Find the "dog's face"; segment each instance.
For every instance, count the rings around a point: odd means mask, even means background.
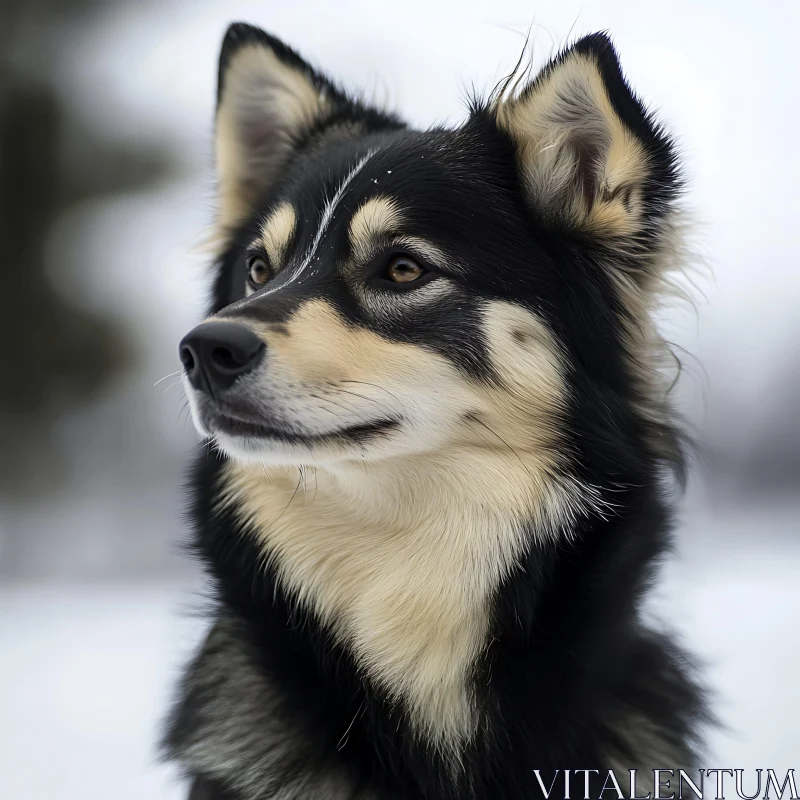
[[[515,297],[534,294],[537,283],[546,283],[553,264],[526,226],[522,208],[513,202],[513,173],[499,176],[477,137],[459,132],[412,134],[402,131],[334,144],[304,157],[245,230],[234,256],[237,300],[218,311],[213,319],[248,330],[254,362],[228,386],[215,381],[213,357],[192,397],[197,420],[231,455],[300,463],[386,456],[437,449],[448,442],[503,434],[518,416],[534,413],[539,421],[530,438],[543,439],[562,400],[563,388],[557,343],[534,309],[508,302]],[[201,327],[223,342],[231,332],[217,322]]]
[[[456,130],[409,131],[394,118],[349,100],[283,45],[255,29],[234,25],[226,40],[221,61],[217,135],[221,230],[226,243],[216,283],[213,316],[185,337],[180,349],[195,425],[233,458],[296,465],[383,459],[456,447],[502,446],[539,454],[547,468],[558,469],[571,451],[587,396],[603,399],[610,420],[616,404],[647,406],[646,388],[635,385],[649,335],[648,310],[666,245],[668,217],[678,187],[669,142],[649,120],[621,77],[615,54],[604,37],[588,37],[558,59],[521,92],[500,91]]]

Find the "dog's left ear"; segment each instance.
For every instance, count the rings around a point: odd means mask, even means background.
[[[234,23],[228,29],[223,42],[219,63],[215,145],[219,198],[218,221],[223,228],[232,229],[245,220],[277,180],[286,165],[312,132],[319,133],[335,125],[340,132],[366,132],[384,127],[400,127],[400,122],[392,116],[352,100],[281,41],[258,28],[241,23]]]
[[[561,225],[596,238],[635,239],[640,245],[668,211],[680,188],[674,147],[668,137],[651,118],[625,81],[613,46],[605,34],[595,34],[582,39],[551,62],[526,88],[510,97],[498,96],[490,108],[499,127],[510,136],[516,149],[521,179],[527,198],[543,223]]]

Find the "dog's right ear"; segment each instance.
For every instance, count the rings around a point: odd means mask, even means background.
[[[298,142],[329,110],[330,100],[326,95],[326,82],[292,50],[260,29],[241,23],[234,23],[227,30],[220,53],[215,138],[215,150],[219,197],[218,202],[219,224],[232,229],[250,215],[254,205],[274,181]]]
[[[241,23],[234,23],[227,30],[220,54],[216,122],[216,164],[219,189],[219,224],[229,231],[244,221],[277,178],[299,144],[313,131],[323,129],[326,125],[345,124],[365,130],[399,126],[399,122],[391,116],[367,108],[349,98],[281,41],[258,28]]]

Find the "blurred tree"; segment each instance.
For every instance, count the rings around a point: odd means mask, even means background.
[[[74,306],[55,289],[48,273],[44,252],[53,222],[77,203],[146,187],[166,175],[170,162],[169,153],[161,149],[123,146],[86,127],[62,101],[55,78],[60,61],[57,49],[76,45],[70,36],[52,36],[52,31],[76,30],[108,5],[96,0],[2,0],[0,11],[0,282],[0,350],[0,430],[6,457],[0,460],[0,492],[10,495],[47,490],[63,475],[53,437],[55,423],[69,410],[92,399],[130,361],[131,349],[124,332],[113,319]],[[67,140],[80,146],[66,147]]]

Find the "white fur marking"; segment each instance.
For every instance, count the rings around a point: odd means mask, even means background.
[[[240,308],[248,304],[251,299],[264,297],[277,291],[297,280],[310,264],[323,237],[331,221],[334,217],[334,213],[348,186],[370,158],[376,153],[378,149],[370,149],[356,164],[345,177],[332,198],[327,201],[322,213],[318,230],[302,261],[286,280],[228,306],[228,310]]]
[[[366,163],[377,151],[371,149],[362,157],[344,179],[334,195],[326,204],[321,217],[320,226],[314,239],[301,264],[288,281],[294,280],[309,264],[314,255],[321,240],[334,216],[334,212],[348,186],[354,178],[361,170]]]

